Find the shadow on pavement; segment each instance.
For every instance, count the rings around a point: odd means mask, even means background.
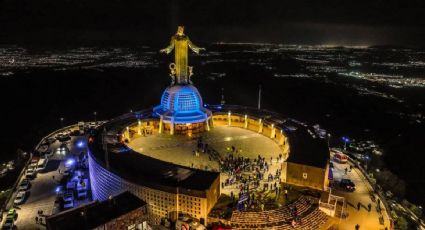
[[[44,170],[43,168],[43,170],[39,172],[42,173],[47,173],[49,172],[58,170],[61,161],[59,160],[52,160],[48,161],[48,162],[46,166]]]
[[[350,207],[355,208],[355,206],[351,203],[347,201],[347,203],[346,201],[347,205],[352,206]]]

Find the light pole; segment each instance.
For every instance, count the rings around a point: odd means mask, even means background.
[[[351,142],[350,141],[350,139],[348,137],[344,136],[343,135],[342,140],[344,143],[344,150],[346,150],[346,147],[347,143]]]
[[[366,165],[365,163],[366,172],[367,170],[368,172],[370,158],[369,154],[366,153],[364,158],[365,160]]]
[[[328,136],[327,140],[328,144],[328,148],[330,148],[330,142],[331,134],[329,133],[327,133],[327,138]]]
[[[223,105],[225,104],[224,92],[224,88],[221,88],[221,99],[220,104]]]
[[[62,117],[60,119],[62,129],[64,126],[64,118]]]
[[[93,113],[95,122],[97,122],[97,112],[95,110]]]

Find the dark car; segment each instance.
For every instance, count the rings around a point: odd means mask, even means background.
[[[347,191],[354,192],[356,188],[355,189],[355,184],[349,179],[342,179],[340,182],[340,187]]]
[[[63,142],[67,141],[71,139],[70,135],[67,133],[61,133],[57,135],[56,138],[58,140],[61,142]]]
[[[70,136],[81,136],[81,134],[80,130],[75,130],[70,132]]]

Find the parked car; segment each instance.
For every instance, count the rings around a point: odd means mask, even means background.
[[[15,169],[15,165],[14,161],[11,161],[7,162],[6,168],[9,170],[14,170]]]
[[[5,168],[0,168],[0,177],[2,177],[6,175],[8,171],[9,171],[7,167],[3,167]]]
[[[12,208],[10,209],[9,210],[7,214],[6,219],[11,219],[16,220],[17,216],[17,214],[16,209]]]
[[[59,133],[56,137],[56,139],[60,141],[61,142],[67,141],[71,139],[70,135],[67,133]]]
[[[25,201],[26,195],[26,191],[19,191],[17,194],[16,199],[15,197],[14,204],[17,205],[21,204]]]
[[[48,137],[47,140],[48,143],[51,144],[55,142],[56,142],[57,139],[53,137]]]
[[[36,176],[37,171],[36,170],[34,167],[29,167],[27,170],[25,176],[26,174],[26,178],[35,178]]]
[[[347,163],[348,159],[347,155],[345,155],[345,154],[341,152],[337,152],[336,154],[335,152],[334,158],[333,158],[335,162],[337,162],[343,164]]]
[[[80,131],[81,130],[75,130],[71,132],[70,131],[70,136],[81,136],[82,135]]]
[[[71,201],[69,200],[73,201],[74,200],[74,196],[73,191],[67,191],[66,193],[65,191],[64,197],[64,201]]]
[[[44,170],[48,162],[48,159],[46,158],[40,158],[40,159],[37,164],[37,170],[40,171]]]
[[[12,230],[14,227],[14,220],[12,219],[6,219],[5,223],[3,225],[2,229],[5,230]]]
[[[68,190],[75,190],[76,188],[76,183],[72,181],[71,181],[67,183],[66,188]]]
[[[31,184],[29,180],[27,179],[23,179],[19,186],[19,190],[28,190]]]
[[[72,200],[67,200],[69,201],[65,201],[64,205],[64,209],[69,209],[74,207],[74,201]]]
[[[83,189],[77,191],[77,195],[78,199],[85,199],[87,196],[87,190]]]
[[[34,157],[31,161],[29,168],[30,167],[36,167],[39,159],[38,157]]]
[[[347,191],[354,192],[356,188],[355,189],[355,184],[349,179],[342,179],[340,182],[340,187]]]

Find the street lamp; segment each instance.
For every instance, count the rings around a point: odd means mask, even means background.
[[[95,122],[97,122],[97,112],[95,110],[93,113]]]
[[[62,117],[60,119],[62,129],[64,126],[64,118]]]
[[[327,133],[327,136],[328,148],[330,148],[330,142],[331,134],[329,133]]]
[[[368,170],[369,166],[369,163],[371,159],[370,158],[369,154],[366,153],[364,157],[366,165],[364,166],[366,166],[366,170]]]
[[[351,142],[350,141],[350,139],[348,137],[344,136],[343,135],[342,140],[344,143],[344,150],[346,150],[346,147],[347,143]]]

